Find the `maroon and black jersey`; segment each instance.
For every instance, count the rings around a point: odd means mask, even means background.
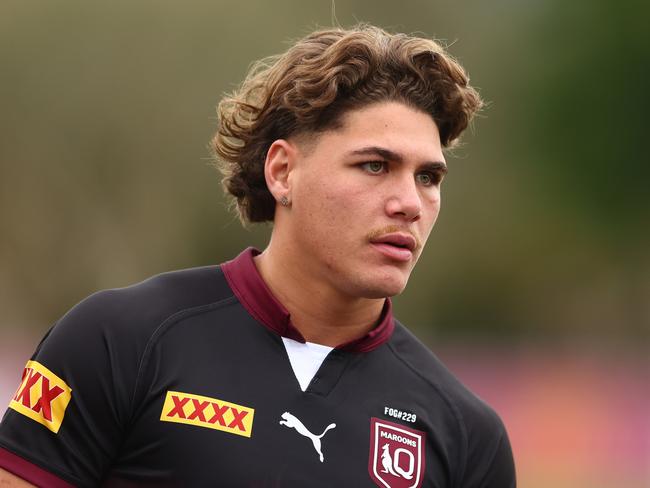
[[[507,488],[516,486],[512,456],[504,426],[494,411],[466,389],[409,331],[392,317],[390,299],[386,301],[378,326],[363,338],[334,348],[305,343],[283,306],[272,295],[252,262],[255,251],[250,249],[226,264],[161,274],[131,287],[97,292],[73,308],[48,332],[27,364],[21,382],[0,425],[0,466],[32,483],[45,486],[127,486],[154,485],[183,486],[327,487],[340,486]]]

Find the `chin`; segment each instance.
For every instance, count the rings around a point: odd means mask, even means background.
[[[358,296],[371,299],[383,298],[395,296],[401,294],[404,290],[408,281],[404,279],[384,278],[385,279],[375,280],[364,283],[360,286],[361,290]]]

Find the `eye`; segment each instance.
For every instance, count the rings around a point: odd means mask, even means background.
[[[427,172],[418,173],[416,176],[416,181],[420,184],[424,186],[431,186],[438,185],[442,180],[442,175],[438,173],[426,171]]]
[[[361,164],[361,167],[369,173],[374,174],[380,174],[386,170],[386,163],[383,161],[372,161]]]

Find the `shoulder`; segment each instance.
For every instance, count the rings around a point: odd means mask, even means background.
[[[156,336],[156,331],[179,318],[200,313],[232,298],[232,294],[218,265],[164,273],[128,287],[100,291],[79,302],[56,323],[41,342],[25,368],[22,382],[0,426],[0,443],[3,447],[64,479],[73,480],[75,485],[96,485],[109,467],[123,440],[123,435],[146,395],[146,387],[139,396],[138,384],[148,385],[142,371],[146,352]],[[42,393],[41,399],[36,400],[36,389]]]
[[[128,287],[98,291],[91,295],[70,309],[50,330],[41,342],[32,358],[63,377],[91,377],[93,372],[107,372],[113,377],[132,378],[137,372],[144,353],[158,329],[174,319],[220,301],[228,300],[232,294],[218,265],[163,273]]]
[[[491,436],[499,436],[504,429],[501,420],[494,410],[460,381],[442,362],[433,352],[418,339],[403,325],[397,321],[394,335],[389,344],[395,355],[402,364],[411,371],[412,375],[429,388],[431,394],[442,397],[467,433],[481,431]]]
[[[503,422],[494,409],[466,387],[434,354],[400,323],[396,321],[396,328],[389,345],[398,360],[418,378],[423,389],[427,390],[431,398],[442,399],[455,419],[460,430],[457,440],[461,445],[461,455],[458,475],[463,487],[515,487],[514,467],[509,439]]]
[[[135,340],[139,335],[148,336],[162,323],[177,314],[221,301],[231,297],[232,293],[218,265],[162,273],[130,286],[99,291],[86,298],[69,310],[57,323],[50,334],[67,333],[70,328],[74,329],[76,334],[93,334],[99,330],[111,334],[128,334],[130,340]]]

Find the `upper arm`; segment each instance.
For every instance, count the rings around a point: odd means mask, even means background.
[[[123,326],[115,322],[120,304],[110,292],[104,292],[90,297],[72,309],[51,330],[27,363],[17,390],[0,424],[0,448],[16,457],[0,457],[0,466],[40,485],[31,473],[42,471],[53,474],[63,483],[78,485],[97,485],[110,467],[121,442],[125,426],[129,419],[138,366],[138,353],[132,344],[137,338],[125,335]],[[27,462],[35,470],[16,471],[16,465]]]
[[[4,469],[0,467],[0,487],[5,488],[22,488],[33,487],[35,486],[19,477]]]
[[[512,451],[505,429],[500,438],[492,455],[492,459],[485,471],[483,479],[478,486],[481,488],[516,488],[516,482],[515,469]]]
[[[17,487],[46,486],[49,488],[72,488],[73,485],[61,479],[47,471],[4,449],[0,448],[0,463],[8,465],[6,470],[0,466],[0,487]]]
[[[464,488],[516,488],[516,476],[512,451],[506,430],[500,418],[489,408],[484,415],[477,415],[473,427],[470,431],[468,451],[468,459],[463,480],[460,486]]]

